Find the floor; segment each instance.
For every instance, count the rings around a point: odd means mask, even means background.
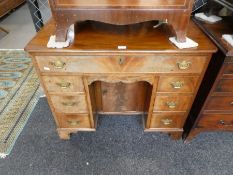
[[[0,159],[0,174],[3,175],[233,175],[233,137],[232,133],[220,132],[202,133],[188,144],[184,144],[181,140],[177,141],[171,140],[166,134],[143,132],[142,121],[140,116],[131,116],[123,117],[109,116],[101,117],[98,122],[97,132],[80,132],[73,135],[69,141],[60,140],[56,132],[55,123],[48,105],[46,98],[41,98],[34,110],[27,124],[18,139],[10,155],[4,159]]]
[[[36,33],[33,23],[28,6],[27,4],[24,4],[2,20],[1,19],[0,26],[10,32],[9,33],[9,34],[4,37],[0,40],[0,49],[23,49]]]

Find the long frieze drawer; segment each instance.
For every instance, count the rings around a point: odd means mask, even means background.
[[[193,93],[195,91],[196,87],[199,77],[195,76],[191,77],[181,76],[161,76],[159,80],[158,87],[158,92],[171,92],[188,93]]]
[[[58,116],[59,123],[61,128],[91,128],[89,117],[89,115],[87,114],[60,114],[56,115]]]
[[[203,128],[201,127],[205,128],[224,129],[232,129],[233,131],[233,113],[231,114],[206,114],[202,115],[202,117],[201,119],[198,123],[198,127]]]
[[[218,110],[229,110],[227,111],[232,110],[233,112],[233,96],[212,96],[208,102],[205,108],[205,110],[215,110],[213,111]]]
[[[215,92],[233,92],[233,79],[220,79],[215,89]]]
[[[156,98],[154,106],[154,111],[187,111],[190,105],[192,98],[192,96],[190,95],[157,95]]]
[[[152,116],[150,124],[150,128],[183,128],[184,120],[185,122],[185,116],[184,118],[185,113],[153,113]]]
[[[143,73],[201,73],[204,67],[206,61],[206,57],[202,56],[194,56],[196,57],[188,56],[128,56],[71,56],[67,57],[63,56],[36,56],[36,60],[39,66],[41,72],[65,72],[88,73],[108,73],[123,72],[128,73],[132,72]]]
[[[42,76],[42,81],[44,82],[44,86],[45,86],[47,91],[50,93],[71,92],[84,92],[84,87],[83,82],[81,78],[82,77],[72,76]]]
[[[53,107],[54,107],[56,112],[63,113],[88,113],[88,108],[86,99],[85,95],[69,96],[62,96],[56,95],[52,95],[50,96],[52,103]]]

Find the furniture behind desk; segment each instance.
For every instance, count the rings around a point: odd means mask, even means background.
[[[185,127],[184,140],[189,141],[193,138],[198,134],[202,132],[211,131],[233,131],[233,92],[232,88],[233,84],[233,47],[221,38],[223,34],[232,34],[233,24],[233,17],[228,16],[223,18],[223,20],[214,24],[208,24],[204,22],[194,19],[197,24],[211,39],[215,43],[219,50],[213,57],[210,63],[204,79],[201,86],[191,110],[187,121]]]
[[[197,48],[187,49],[177,49],[173,44],[169,42],[168,38],[173,35],[167,24],[155,29],[153,27],[156,23],[154,21],[130,25],[118,26],[96,22],[86,21],[79,24],[75,31],[79,33],[75,38],[73,42],[68,48],[58,49],[52,49],[46,47],[49,37],[55,33],[55,22],[52,20],[35,36],[25,49],[31,56],[39,76],[57,125],[57,130],[61,139],[70,139],[70,133],[74,133],[78,131],[95,131],[98,120],[98,114],[113,114],[126,115],[141,114],[145,130],[146,131],[162,132],[170,134],[172,138],[179,139],[183,132],[183,126],[213,52],[217,49],[206,36],[191,22],[188,31],[188,36],[200,44]]]

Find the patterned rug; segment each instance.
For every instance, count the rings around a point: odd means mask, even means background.
[[[39,98],[41,91],[39,87],[39,81],[35,71],[32,64],[31,59],[27,57],[25,52],[22,50],[0,50],[0,157],[3,158],[9,155],[18,137],[25,125],[31,113]]]

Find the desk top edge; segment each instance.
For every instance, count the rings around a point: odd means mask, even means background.
[[[104,53],[113,54],[162,54],[162,53],[166,54],[171,53],[178,54],[182,53],[187,54],[201,54],[212,53],[216,52],[217,48],[199,28],[191,21],[190,22],[188,33],[188,37],[196,41],[199,45],[197,48],[179,49],[170,42],[168,38],[171,36],[173,36],[168,25],[163,26],[157,29],[146,29],[151,27],[155,21],[146,22],[139,24],[128,25],[124,28],[123,26],[117,26],[96,22],[92,22],[88,21],[82,23],[80,31],[77,32],[74,42],[69,47],[61,49],[55,49],[47,48],[47,44],[49,37],[55,33],[55,23],[52,18],[34,37],[27,45],[25,48],[25,51],[36,54],[37,53],[62,53],[70,55],[87,53],[92,54],[106,54]],[[124,50],[120,50],[116,47],[120,45],[126,45],[128,49]],[[106,27],[107,30],[101,30]],[[133,35],[138,31],[137,35]],[[132,30],[133,34],[130,33]]]

